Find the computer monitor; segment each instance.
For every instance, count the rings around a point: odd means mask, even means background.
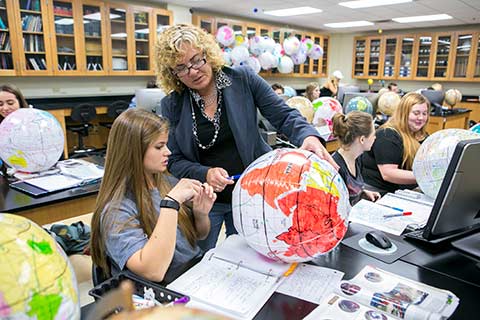
[[[159,115],[161,115],[161,104],[160,102],[166,95],[162,89],[152,88],[143,88],[141,89],[136,89],[135,92],[136,104],[137,108],[143,109],[149,111],[154,112]]]
[[[441,108],[444,98],[444,93],[443,91],[433,90],[423,90],[422,89],[421,94],[428,99],[432,108],[432,112],[436,108]]]
[[[378,93],[366,92],[356,92],[354,93],[345,93],[344,98],[343,104],[342,104],[344,112],[346,111],[346,108],[350,100],[354,98],[354,97],[361,96],[365,97],[372,103],[373,109],[374,114],[377,108],[377,104],[379,96]]]
[[[475,139],[462,141],[457,144],[443,180],[427,223],[423,231],[423,238],[430,243],[437,243],[477,231],[474,235],[477,245],[480,245],[480,202],[480,189],[479,185],[480,177],[480,171],[478,167],[478,157],[480,154],[480,139]],[[480,246],[475,249],[480,252]]]
[[[343,102],[345,93],[349,93],[360,92],[360,87],[351,85],[346,85],[348,86],[340,86],[338,89],[337,95],[337,99],[343,106]]]

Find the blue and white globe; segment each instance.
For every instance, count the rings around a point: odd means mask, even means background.
[[[20,171],[27,172],[36,172],[46,170],[52,167],[59,159],[63,151],[64,145],[64,133],[62,127],[55,117],[48,112],[41,110],[30,108],[21,108],[10,114],[0,123],[0,158],[12,167]]]
[[[345,109],[345,113],[347,114],[350,112],[355,110],[360,111],[366,112],[370,114],[373,114],[373,106],[371,102],[366,98],[361,96],[357,96],[357,97],[352,98],[348,103]]]
[[[419,186],[425,195],[435,199],[438,193],[449,164],[455,150],[456,146],[460,141],[480,138],[480,134],[468,130],[460,129],[446,129],[436,132],[429,136],[422,144],[416,154],[413,165],[413,173]]]

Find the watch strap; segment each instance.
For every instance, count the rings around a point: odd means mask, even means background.
[[[180,207],[179,203],[173,200],[167,199],[162,199],[160,202],[160,208],[169,208],[173,209],[177,211],[181,208]]]

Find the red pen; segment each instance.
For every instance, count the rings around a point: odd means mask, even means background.
[[[403,216],[407,216],[412,215],[412,212],[406,211],[408,212],[406,212],[395,214],[384,215],[383,217],[386,218],[399,217]]]

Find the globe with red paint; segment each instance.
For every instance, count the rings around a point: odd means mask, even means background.
[[[239,234],[244,237],[249,245],[258,252],[274,260],[280,260],[288,263],[309,261],[335,248],[343,238],[347,230],[350,208],[348,191],[341,177],[329,163],[310,152],[297,149],[277,149],[260,157],[249,166],[242,175],[234,188],[232,206],[234,224]]]

